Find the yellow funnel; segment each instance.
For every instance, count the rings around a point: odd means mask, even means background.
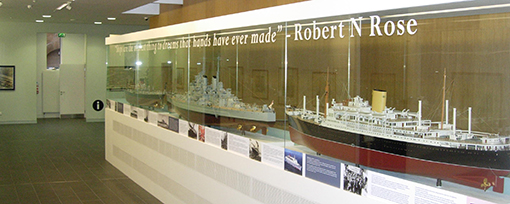
[[[372,110],[379,113],[383,112],[386,106],[386,97],[387,93],[385,90],[381,90],[375,89],[372,92]]]

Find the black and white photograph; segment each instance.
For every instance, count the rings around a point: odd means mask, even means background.
[[[366,172],[366,170],[352,165],[343,164],[343,189],[350,192],[360,195],[363,195],[367,193],[367,184],[368,180]]]
[[[149,110],[145,109],[141,109],[142,112],[143,110],[144,114],[143,121],[148,122],[149,122]]]
[[[138,116],[139,112],[138,114],[139,109],[135,107],[131,107],[131,109],[130,116],[134,118],[138,119]]]
[[[0,66],[0,90],[15,90],[15,66]]]
[[[169,117],[168,129],[169,129],[173,131],[178,133],[179,131],[179,119],[173,117]]]
[[[169,116],[164,114],[159,114],[158,116],[157,125],[160,127],[167,129],[169,128]]]
[[[190,122],[188,123],[189,127],[188,132],[188,137],[195,139],[199,138],[198,137],[198,125]]]
[[[225,132],[221,135],[221,148],[225,150],[228,150],[228,134],[229,133]]]
[[[258,141],[253,139],[250,139],[250,144],[249,155],[251,159],[256,160],[260,162],[261,160],[261,147]]]
[[[124,112],[124,104],[120,102],[117,102],[116,109],[117,112],[123,114]]]

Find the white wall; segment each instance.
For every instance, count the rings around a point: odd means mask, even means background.
[[[0,91],[0,111],[2,114],[0,117],[0,124],[21,123],[36,123],[38,117],[42,117],[42,87],[39,88],[39,95],[36,94],[36,81],[41,86],[41,78],[42,72],[46,67],[46,33],[66,33],[87,34],[87,50],[86,101],[85,108],[87,121],[100,121],[104,120],[104,111],[97,112],[92,109],[92,102],[97,99],[106,100],[106,48],[104,38],[112,34],[121,34],[148,29],[148,26],[97,25],[71,24],[29,23],[10,23],[0,22],[0,65],[16,65],[16,91]]]

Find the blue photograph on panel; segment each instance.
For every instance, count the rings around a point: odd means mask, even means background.
[[[303,167],[303,153],[287,149],[285,149],[285,154],[284,161],[285,159],[284,168],[285,170],[298,174],[298,175],[302,175]]]

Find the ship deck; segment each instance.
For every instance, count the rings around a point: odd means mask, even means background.
[[[439,144],[442,146],[447,146],[459,148],[461,147],[466,148],[470,148],[482,150],[490,150],[496,149],[501,150],[510,149],[510,139],[506,140],[506,142],[497,144],[485,144],[477,138],[482,138],[495,139],[502,138],[495,134],[472,131],[471,133],[475,139],[452,140],[447,137],[424,136],[423,138],[415,136],[403,135],[398,135],[399,138],[406,138],[411,142],[416,142],[416,140],[421,140]],[[343,122],[349,124],[348,127],[354,125],[363,127],[363,126],[368,128],[360,128],[355,131],[360,131],[373,134],[378,137],[390,137],[394,136],[387,132],[375,131],[373,130],[381,130],[385,129],[396,130],[400,130],[414,132],[421,132],[419,131],[414,131],[412,127],[403,127],[393,128],[385,126],[378,124],[371,123],[363,121],[359,121],[355,122],[342,119],[334,119],[337,121]],[[311,123],[318,124],[315,120],[315,115],[307,115],[311,117],[304,117],[307,119],[304,119],[299,116],[294,116],[302,119],[300,120],[305,120]],[[438,128],[438,123],[437,126],[430,126],[430,130],[436,132],[448,132],[453,130],[442,130]],[[467,131],[461,130],[457,130],[458,134],[467,134]]]

